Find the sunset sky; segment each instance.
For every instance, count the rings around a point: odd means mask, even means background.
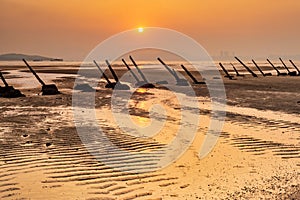
[[[193,38],[206,48],[211,55],[218,55],[222,51],[235,52],[236,55],[254,57],[264,57],[272,54],[285,55],[291,55],[300,54],[300,0],[228,0],[224,1],[218,0],[125,0],[28,0],[0,0],[0,54],[13,52],[31,54],[37,54],[55,57],[61,57],[68,60],[81,60],[100,42],[112,35],[125,30],[140,27],[164,27],[179,31]]]

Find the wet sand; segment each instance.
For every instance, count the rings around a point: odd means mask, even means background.
[[[24,93],[27,97],[12,99],[0,98],[0,199],[153,199],[276,199],[300,199],[300,181],[300,122],[299,118],[300,106],[300,77],[262,77],[256,78],[248,77],[231,80],[224,79],[228,101],[226,123],[216,146],[208,156],[200,160],[197,154],[205,136],[211,115],[208,92],[205,85],[194,85],[199,103],[201,120],[195,140],[185,153],[178,160],[167,167],[158,171],[140,174],[116,171],[100,162],[88,152],[77,134],[73,119],[72,104],[72,90],[75,78],[76,68],[61,67],[60,69],[39,67],[38,71],[47,83],[55,82],[63,94],[52,96],[38,96],[40,88],[33,78],[31,83],[27,85],[21,81],[27,72],[16,72],[17,68],[9,69],[8,82]],[[134,121],[143,126],[149,123],[149,107],[153,102],[163,104],[170,115],[163,133],[151,139],[136,138],[120,131],[110,114],[111,90],[103,88],[105,83],[101,82],[96,89],[96,106],[98,123],[113,143],[127,150],[142,151],[153,148],[159,148],[169,141],[178,126],[180,107],[167,91],[159,89],[148,89],[146,93],[133,95],[131,105],[131,114]],[[124,158],[116,156],[115,163],[124,164]],[[119,70],[119,74],[124,72]]]

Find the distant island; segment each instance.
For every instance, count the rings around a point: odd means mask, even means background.
[[[59,58],[52,58],[43,56],[35,55],[18,54],[14,53],[10,53],[8,54],[4,54],[0,55],[0,61],[18,61],[24,59],[28,60],[29,61],[63,61],[63,59]]]

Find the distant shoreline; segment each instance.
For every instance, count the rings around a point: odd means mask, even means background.
[[[25,59],[29,61],[61,61],[65,61],[61,58],[55,58],[43,56],[37,55],[18,54],[16,54],[18,53],[10,53],[8,54],[4,54],[0,55],[0,61],[22,61],[20,60]]]

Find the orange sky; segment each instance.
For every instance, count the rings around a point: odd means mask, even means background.
[[[44,55],[78,60],[84,58],[89,51],[106,38],[121,31],[142,26],[150,26],[170,28],[184,33],[194,38],[207,49],[210,54],[218,55],[221,50],[233,52],[237,55],[246,56],[265,57],[271,54],[288,55],[300,54],[300,0],[228,0],[224,1],[216,0],[101,0],[0,0],[0,54],[12,52]]]

